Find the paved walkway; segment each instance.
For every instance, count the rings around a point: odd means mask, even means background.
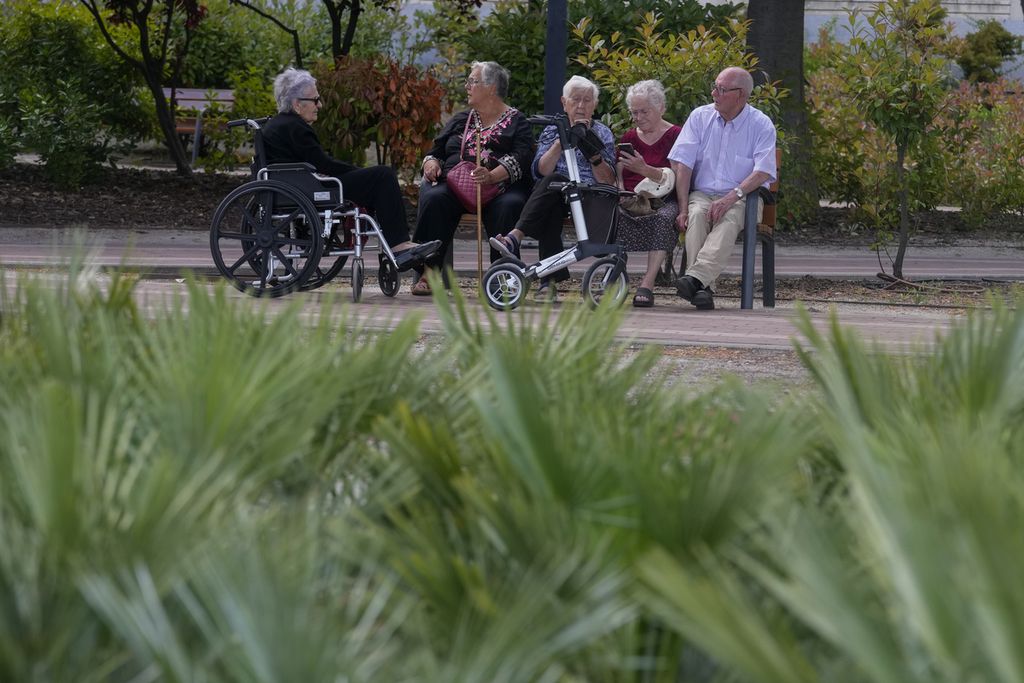
[[[716,300],[718,310],[702,313],[676,298],[661,296],[653,309],[628,309],[621,332],[621,337],[649,343],[790,349],[796,332],[793,307],[781,301],[777,309],[766,310],[755,300],[755,310],[740,310],[738,300]],[[184,286],[173,278],[185,270],[214,275],[206,232],[156,230],[149,232],[96,231],[89,234],[96,264],[114,266],[122,263],[151,277],[140,284],[140,294],[148,303],[179,291]],[[1024,251],[1019,247],[964,246],[950,247],[914,246],[910,253],[905,270],[909,278],[931,278],[1024,280]],[[932,309],[897,308],[885,306],[839,307],[841,323],[856,328],[863,336],[896,351],[932,343],[936,335],[945,332],[956,319],[955,313]],[[845,248],[778,247],[777,252],[777,276],[784,277],[811,275],[822,277],[847,278],[874,277],[879,270],[877,256],[865,247]],[[49,229],[0,229],[0,266],[12,269],[51,266],[71,253],[72,245]],[[406,315],[419,315],[425,332],[440,330],[440,318],[432,301],[408,296],[408,278],[396,299],[385,297],[372,283],[365,287],[361,304],[354,308],[355,316],[371,327],[387,327]],[[455,270],[467,275],[476,275],[476,248],[472,241],[456,240]],[[269,303],[274,309],[299,299],[308,307],[310,316],[327,293],[296,294]],[[347,268],[338,285],[327,288],[347,298],[349,292]],[[821,329],[827,324],[827,310],[811,310],[812,322]],[[632,277],[643,271],[645,258],[632,258],[628,266]],[[739,247],[726,273],[739,274]],[[529,303],[522,308],[528,318],[541,308]],[[6,269],[4,279],[14,283],[15,274]],[[484,324],[490,325],[481,307],[476,307]],[[574,266],[573,270],[582,273],[587,262]],[[536,253],[526,249],[524,256],[528,261]],[[494,324],[502,325],[500,314]]]

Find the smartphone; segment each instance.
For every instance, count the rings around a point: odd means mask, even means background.
[[[636,153],[634,148],[631,143],[620,143],[616,145],[619,152],[627,153],[631,155],[635,155]]]

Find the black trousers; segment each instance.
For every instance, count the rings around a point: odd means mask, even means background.
[[[414,234],[414,240],[421,243],[433,240],[441,240],[444,246],[427,262],[430,267],[441,267],[450,248],[459,220],[465,212],[464,207],[448,189],[443,180],[434,185],[424,181],[420,187],[416,228]],[[527,200],[529,192],[520,182],[495,197],[485,205],[482,211],[483,226],[488,237],[505,233],[515,225]],[[500,259],[500,253],[490,248],[490,262]]]
[[[568,213],[568,208],[560,191],[550,189],[549,185],[553,182],[565,182],[569,180],[566,176],[552,172],[536,183],[515,227],[527,235],[537,240],[540,260],[557,254],[563,250],[562,233],[564,220]],[[569,278],[568,269],[562,269],[547,277],[558,282]]]
[[[409,230],[403,198],[398,182],[396,172],[388,166],[379,165],[353,170],[339,176],[343,187],[344,199],[352,201],[371,212],[379,225],[389,246],[393,246],[409,240]]]

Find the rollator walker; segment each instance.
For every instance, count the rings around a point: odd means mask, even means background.
[[[582,282],[583,299],[594,308],[603,298],[610,298],[617,306],[624,301],[628,293],[627,258],[622,246],[614,243],[618,209],[619,189],[614,186],[600,184],[591,186],[581,182],[575,151],[576,145],[571,134],[567,116],[563,113],[550,116],[534,116],[529,119],[531,124],[556,127],[568,170],[568,182],[551,182],[550,188],[561,192],[568,205],[577,240],[573,246],[557,254],[528,265],[519,259],[506,257],[494,262],[483,276],[482,289],[487,302],[494,309],[505,311],[517,308],[527,295],[531,283],[587,258],[597,257],[584,274]],[[588,218],[596,229],[593,238],[588,227]]]
[[[342,182],[337,178],[316,173],[314,167],[307,163],[267,164],[260,131],[267,118],[234,120],[227,123],[230,128],[244,126],[254,133],[254,179],[230,192],[216,209],[211,226],[210,243],[213,260],[219,272],[239,290],[255,296],[277,297],[296,290],[309,291],[322,286],[338,275],[351,256],[352,296],[354,302],[360,301],[364,278],[363,251],[378,251],[378,281],[381,291],[388,296],[396,296],[400,285],[399,270],[395,257],[375,219],[353,203],[344,199]]]

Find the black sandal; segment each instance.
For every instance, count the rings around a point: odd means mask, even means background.
[[[633,299],[633,306],[640,308],[653,307],[654,301],[654,295],[651,289],[644,287],[639,287],[636,294]]]

